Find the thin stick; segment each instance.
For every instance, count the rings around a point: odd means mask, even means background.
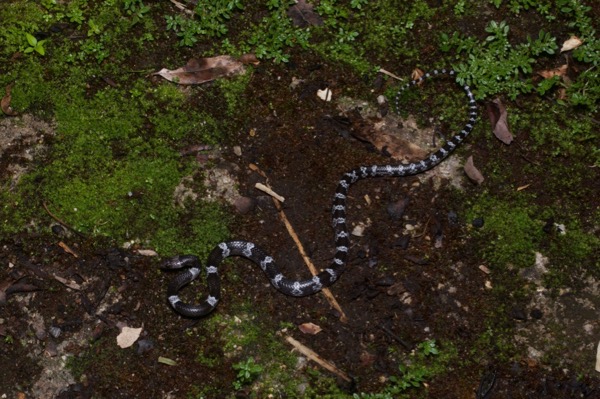
[[[316,276],[319,272],[312,262],[310,258],[307,254],[299,238],[284,212],[279,201],[273,196],[272,198],[279,215],[285,226],[289,234],[295,243],[302,258],[312,274]],[[332,307],[338,311],[340,315],[340,321],[346,323],[348,320],[346,315],[332,293],[330,289],[324,287],[321,292],[322,292]],[[250,168],[266,178],[266,174],[259,169],[257,165],[250,165]]]
[[[339,377],[348,382],[352,382],[352,378],[346,373],[342,371],[328,361],[324,359],[314,351],[302,344],[290,336],[286,336],[286,340],[296,349],[301,353],[311,360],[315,362],[324,368],[330,371]]]
[[[188,9],[181,3],[175,0],[170,0],[174,5],[182,11],[188,14],[189,15],[193,15],[194,13],[193,11]]]
[[[317,275],[318,271],[307,254],[302,244],[293,227],[287,218],[279,202],[274,197],[273,199],[274,203],[285,226],[296,245],[305,263],[313,275]],[[323,288],[321,291],[332,307],[338,311],[340,315],[340,321],[346,323],[348,320],[346,315],[337,301],[329,288]]]
[[[275,192],[269,187],[261,183],[256,183],[254,187],[268,194],[275,199],[280,202],[284,202],[285,198]]]
[[[397,80],[401,81],[405,80],[404,79],[382,68],[380,68],[378,72],[382,73],[391,77]]]
[[[86,236],[82,233],[78,231],[63,221],[51,212],[47,206],[45,202],[42,202],[42,205],[48,214],[60,224],[64,227],[74,232],[81,237],[86,238]]]

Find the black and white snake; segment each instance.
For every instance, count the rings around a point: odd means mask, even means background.
[[[332,210],[336,252],[331,265],[319,274],[304,280],[293,280],[285,277],[280,271],[273,258],[257,245],[251,242],[238,240],[222,242],[213,249],[208,258],[208,263],[205,269],[207,274],[208,296],[205,301],[198,305],[192,305],[184,302],[177,296],[180,289],[197,278],[201,272],[201,266],[197,257],[192,255],[176,256],[165,261],[161,267],[165,269],[174,269],[187,268],[170,282],[167,289],[168,301],[174,310],[182,316],[194,318],[207,315],[215,308],[220,299],[220,279],[217,268],[225,258],[233,256],[245,257],[260,266],[274,287],[284,294],[297,297],[311,295],[333,284],[343,272],[348,256],[350,240],[346,219],[346,201],[349,188],[352,184],[361,179],[371,177],[400,177],[414,175],[425,171],[440,163],[459,145],[472,130],[476,121],[477,109],[473,94],[468,86],[464,86],[469,106],[469,118],[463,129],[447,141],[441,148],[421,161],[407,164],[389,165],[360,166],[344,174],[335,191]],[[419,83],[426,78],[442,74],[455,75],[454,70],[436,70],[406,84],[400,89],[396,97],[396,107],[399,108],[398,98],[403,91]]]

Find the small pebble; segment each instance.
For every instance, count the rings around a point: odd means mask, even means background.
[[[539,309],[535,308],[531,310],[530,315],[532,318],[538,320],[542,318],[543,316],[543,312]]]
[[[391,286],[395,283],[395,279],[391,276],[386,276],[376,281],[375,284],[377,286],[382,286],[387,287]]]
[[[57,236],[62,237],[66,235],[66,231],[64,227],[59,224],[54,224],[51,228],[52,232]]]
[[[410,201],[408,197],[404,197],[392,203],[388,204],[387,209],[388,214],[392,219],[397,220],[401,218],[404,213],[406,206],[408,205]]]
[[[403,235],[395,241],[393,245],[395,247],[399,247],[404,250],[405,250],[408,248],[410,240],[410,236],[408,235]]]
[[[369,268],[373,268],[377,266],[378,262],[378,260],[376,256],[371,256],[368,261],[368,266]]]
[[[237,211],[241,214],[245,214],[250,212],[255,209],[257,201],[253,198],[249,197],[239,197],[235,199],[234,205]]]
[[[478,218],[473,219],[472,223],[473,227],[478,228],[480,228],[484,226],[484,220],[482,217],[478,217]]]
[[[59,327],[53,326],[52,325],[49,329],[49,333],[53,338],[57,338],[61,335],[62,331]]]
[[[526,320],[527,318],[527,316],[525,312],[522,308],[517,307],[513,307],[511,311],[511,317],[517,320]]]
[[[458,224],[459,221],[457,213],[453,211],[449,211],[447,216],[449,221],[450,225],[454,225]]]
[[[150,339],[141,339],[136,342],[137,346],[137,354],[140,355],[153,349],[154,345],[153,341]]]

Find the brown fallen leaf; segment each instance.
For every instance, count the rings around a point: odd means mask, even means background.
[[[175,70],[171,70],[164,68],[152,75],[158,75],[172,82],[184,85],[188,85],[199,84],[214,80],[218,78],[241,74],[245,72],[245,65],[259,63],[254,55],[250,54],[246,54],[238,59],[225,55],[213,57],[196,59],[194,58],[190,59],[186,65]]]
[[[18,114],[12,108],[10,104],[12,99],[11,95],[11,91],[14,84],[10,84],[6,86],[5,91],[5,95],[0,102],[0,107],[5,114],[9,116],[15,116]]]
[[[313,26],[319,26],[323,25],[323,21],[320,15],[315,12],[313,8],[314,6],[305,0],[298,0],[296,4],[290,6],[286,13],[291,18],[293,25],[302,28],[312,25]]]
[[[411,78],[416,81],[423,77],[425,73],[424,71],[418,68],[416,68],[412,71],[411,76]],[[420,85],[424,82],[422,81],[417,84]]]
[[[513,140],[513,136],[509,129],[508,125],[507,116],[507,112],[505,107],[499,98],[498,98],[489,103],[487,103],[486,106],[490,120],[493,131],[495,136],[505,144],[509,145]]]
[[[306,334],[316,335],[317,334],[322,331],[321,327],[313,323],[309,322],[306,323],[301,324],[297,327],[301,330],[300,331]]]
[[[473,181],[478,184],[482,184],[485,179],[484,178],[481,172],[475,167],[472,156],[469,156],[464,166],[464,170],[468,177]]]
[[[546,70],[538,72],[538,76],[539,75],[546,79],[549,79],[555,76],[557,76],[561,77],[565,75],[567,71],[569,65],[565,64],[561,66],[560,67],[548,70]]]
[[[560,51],[561,53],[563,52],[572,50],[578,47],[582,44],[583,44],[583,41],[576,36],[571,36],[569,39],[564,42],[562,47]]]

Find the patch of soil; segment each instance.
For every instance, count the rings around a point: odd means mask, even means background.
[[[199,365],[196,358],[199,352],[218,358],[224,353],[217,339],[199,342],[185,333],[191,322],[181,319],[166,305],[165,290],[171,275],[157,272],[158,260],[102,241],[73,234],[56,225],[55,236],[22,235],[3,239],[0,249],[4,267],[0,273],[0,288],[24,283],[31,289],[11,291],[0,308],[0,356],[13,362],[0,373],[0,395],[15,397],[19,392],[37,398],[138,397],[182,397],[205,380],[220,390],[218,397],[234,394],[230,384],[235,378],[229,358],[210,368]],[[324,331],[308,338],[296,330],[290,333],[354,378],[354,385],[339,384],[350,392],[381,392],[387,378],[398,373],[397,353],[408,353],[427,338],[456,343],[460,360],[472,360],[471,346],[486,332],[485,315],[497,305],[485,285],[489,277],[479,269],[483,257],[470,247],[470,223],[454,199],[448,180],[417,177],[368,179],[353,185],[347,211],[351,228],[361,223],[366,226],[362,235],[353,237],[348,270],[331,289],[349,321],[343,323],[321,294],[299,299],[289,298],[267,286],[267,280],[257,268],[240,259],[223,267],[223,300],[215,312],[227,314],[238,298],[251,298],[257,305],[251,323],[268,326],[316,322]],[[330,206],[335,187],[343,173],[359,165],[384,164],[393,161],[361,141],[343,133],[368,123],[354,112],[341,117],[334,100],[351,87],[374,102],[384,88],[373,89],[360,80],[310,58],[304,58],[281,68],[259,66],[254,73],[250,88],[261,88],[249,101],[247,115],[240,115],[239,134],[221,149],[226,162],[235,165],[241,195],[257,199],[254,211],[236,217],[232,238],[249,239],[269,250],[289,277],[304,277],[309,274],[272,205],[253,186],[264,179],[247,167],[250,163],[260,166],[274,190],[285,197],[284,210],[317,267],[328,266],[334,253]],[[521,356],[528,361],[511,361],[494,356],[501,348],[489,347],[489,357],[481,360],[480,368],[456,365],[457,375],[450,372],[427,383],[429,398],[473,398],[480,389],[479,398],[552,398],[599,397],[598,378],[578,378],[566,363],[563,371],[547,365],[535,353]],[[523,336],[553,322],[548,315],[529,317],[527,305],[507,324],[497,328],[513,329]],[[142,337],[131,349],[119,349],[115,340],[123,325],[143,328]],[[452,158],[479,151],[470,144],[483,139],[475,135]],[[334,103],[322,102],[315,92],[327,86],[333,91]],[[159,355],[177,359],[176,368],[157,362]],[[388,212],[391,204],[405,204],[401,215]],[[289,87],[294,75],[306,81],[294,90]],[[240,146],[241,155],[235,155],[232,146]],[[233,266],[239,278],[230,278]],[[509,164],[513,155],[503,152]],[[508,310],[515,305],[506,297]],[[194,328],[202,329],[202,319]],[[466,190],[477,189],[466,183]]]

